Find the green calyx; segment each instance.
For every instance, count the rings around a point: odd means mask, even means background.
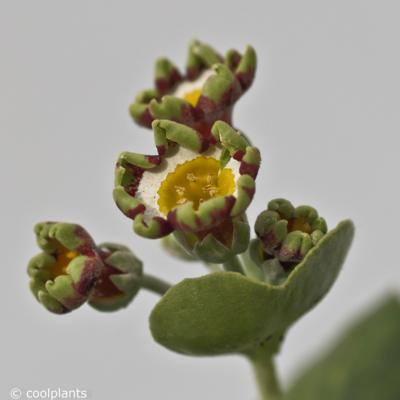
[[[236,255],[243,253],[247,248],[250,237],[250,228],[244,216],[240,216],[227,221],[211,229],[195,233],[179,231],[174,232],[174,239],[186,253],[192,256],[196,260],[200,260],[206,263],[215,263],[222,264]]]
[[[203,232],[208,232],[221,224],[245,213],[253,198],[255,191],[255,180],[261,161],[259,149],[248,145],[247,139],[224,121],[216,121],[212,127],[213,137],[206,137],[196,130],[183,124],[168,120],[153,120],[154,140],[159,156],[150,156],[128,152],[123,152],[120,156],[116,167],[115,180],[114,199],[120,209],[125,215],[134,220],[133,226],[136,233],[146,238],[159,238],[167,235],[174,231],[181,231],[187,234],[191,233],[199,235]],[[220,163],[222,170],[229,161],[236,162],[235,189],[233,193],[209,198],[195,206],[192,200],[181,203],[170,209],[166,215],[156,210],[150,216],[147,210],[151,207],[158,207],[158,204],[149,206],[143,199],[149,196],[144,193],[148,186],[141,183],[144,178],[150,183],[153,179],[151,174],[165,173],[165,166],[174,165],[173,157],[179,157],[179,152],[186,149],[205,157],[211,157],[215,154]],[[179,164],[194,160],[198,156],[183,152],[188,159],[179,160]],[[213,243],[218,246],[210,236],[205,243],[209,246]],[[216,252],[227,252],[221,247]],[[202,244],[198,251],[203,254]],[[150,190],[157,192],[150,184]],[[172,168],[169,173],[176,171]],[[234,250],[233,254],[239,254]]]
[[[151,124],[154,132],[154,139],[157,147],[164,146],[167,148],[169,142],[173,142],[185,148],[199,153],[203,147],[203,139],[200,133],[194,129],[183,124],[168,120],[164,119],[160,120],[156,120]]]
[[[176,238],[174,233],[169,235],[162,238],[162,246],[164,250],[172,256],[186,262],[190,262],[197,261],[197,257],[193,255],[191,250],[189,246],[182,245],[178,239]]]
[[[97,252],[93,241],[87,232],[78,225],[74,224],[45,222],[35,225],[35,231],[38,245],[44,251],[31,259],[28,266],[28,274],[30,278],[30,287],[35,297],[50,311],[58,314],[62,314],[73,310],[82,305],[88,298],[101,269],[102,264]]]
[[[257,175],[261,162],[261,155],[259,149],[253,146],[251,146],[247,138],[241,133],[233,129],[230,125],[223,121],[216,121],[213,125],[211,131],[214,138],[218,142],[223,146],[224,150],[221,155],[220,161],[222,166],[225,166],[229,161],[231,157],[241,161],[242,165],[240,170],[243,175],[248,175],[255,179]]]
[[[220,272],[193,279],[186,279],[169,290],[152,311],[150,318],[150,326],[153,337],[158,343],[176,352],[192,355],[210,355],[234,353],[252,354],[261,345],[270,349],[271,354],[277,350],[280,338],[294,322],[317,304],[327,293],[336,279],[349,249],[354,233],[353,222],[344,221],[323,237],[308,253],[302,262],[298,264],[283,283],[275,285],[259,282],[234,272]]]
[[[143,267],[142,263],[127,247],[111,243],[105,243],[98,246],[103,263],[103,267],[92,292],[89,299],[89,305],[100,311],[115,311],[129,305],[139,291],[143,274]]]
[[[221,56],[210,46],[206,44],[204,44],[197,40],[194,40],[189,44],[188,57],[186,65],[186,69],[189,76],[192,75],[192,80],[203,68],[211,68],[214,64],[221,63],[223,60]]]
[[[248,45],[243,56],[235,50],[230,50],[224,58],[210,46],[193,40],[189,46],[188,57],[186,65],[186,76],[180,73],[176,66],[166,58],[156,59],[155,68],[155,88],[139,92],[129,109],[130,113],[135,122],[150,129],[153,119],[168,119],[194,126],[202,121],[206,121],[211,127],[210,113],[214,114],[218,109],[220,114],[224,114],[224,110],[233,105],[248,88],[254,79],[256,64],[256,55],[254,49]],[[185,96],[177,91],[181,84],[188,84],[188,94],[190,90],[190,84],[194,84],[193,90],[200,90],[201,94],[199,101],[194,103],[187,100]],[[195,81],[202,73],[214,69],[215,73],[210,75],[204,84]],[[219,117],[215,115],[214,120]]]
[[[136,96],[134,101],[129,107],[129,112],[132,117],[138,124],[143,125],[147,125],[149,116],[147,116],[149,103],[153,100],[159,98],[159,95],[156,89],[149,89],[141,92]]]
[[[169,60],[166,58],[160,58],[156,60],[154,72],[155,78],[155,80],[163,79],[164,80],[170,80],[173,74],[177,71],[177,67]]]
[[[118,244],[106,243],[96,246],[89,234],[80,225],[64,223],[42,223],[35,226],[37,241],[43,252],[32,258],[28,267],[28,274],[31,278],[30,286],[34,295],[49,311],[59,314],[63,314],[77,308],[88,301],[91,306],[102,311],[113,311],[127,306],[135,296],[142,285],[143,271],[142,262],[126,247]]]
[[[220,104],[222,100],[226,105],[230,105],[235,102],[241,93],[241,89],[240,85],[235,76],[225,64],[217,64],[212,67],[216,74],[210,76],[210,77],[203,86],[202,93],[203,96],[209,99],[215,104]],[[215,108],[214,104],[212,107]],[[229,96],[226,94],[229,93]]]
[[[267,209],[258,215],[255,225],[255,231],[259,240],[260,248],[262,253],[260,257],[254,257],[254,261],[258,263],[262,262],[271,258],[275,258],[283,263],[290,263],[295,264],[301,261],[306,255],[322,238],[327,232],[327,226],[325,220],[319,216],[317,211],[313,208],[308,206],[300,206],[295,208],[290,202],[284,199],[276,199],[269,202]]]
[[[181,120],[183,123],[185,116],[185,111],[188,109],[188,103],[183,99],[171,95],[167,95],[162,97],[160,101],[155,100],[157,99],[152,99],[149,104],[149,109],[151,114],[154,119],[163,119],[179,121]],[[188,121],[192,120],[191,116],[190,111],[186,113],[187,114],[189,113],[188,117]]]

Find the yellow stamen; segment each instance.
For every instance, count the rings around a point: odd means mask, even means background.
[[[66,273],[66,270],[70,262],[80,254],[76,251],[72,251],[60,245],[55,257],[56,257],[56,261],[51,270],[52,279],[56,278],[57,276],[62,275]]]
[[[312,230],[311,226],[308,221],[304,218],[300,217],[301,218],[294,218],[288,221],[288,232],[299,231],[311,234]]]
[[[158,204],[160,210],[165,216],[171,210],[177,206],[192,201],[196,210],[202,202],[218,196],[224,196],[232,194],[235,189],[235,179],[232,170],[228,168],[221,169],[219,160],[209,157],[200,156],[192,160],[179,164],[173,172],[169,173],[165,179],[161,184],[158,193],[159,197]]]
[[[184,94],[183,97],[187,102],[188,102],[194,107],[196,106],[201,95],[201,91],[200,89],[196,89],[194,90],[193,90]]]

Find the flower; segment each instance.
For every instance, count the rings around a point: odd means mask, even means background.
[[[138,292],[141,286],[141,278],[143,274],[143,266],[141,261],[126,247],[121,245],[110,243],[105,243],[98,246],[100,256],[103,262],[103,267],[92,292],[89,299],[89,304],[96,309],[102,311],[114,311],[127,306],[132,300]]]
[[[167,120],[154,120],[153,127],[158,155],[150,156],[127,152],[121,154],[117,163],[114,196],[117,205],[125,215],[134,220],[134,229],[137,234],[150,238],[158,238],[163,237],[174,231],[178,236],[187,250],[194,251],[200,258],[208,256],[214,260],[223,258],[230,254],[244,251],[247,246],[249,233],[247,223],[243,215],[253,197],[255,190],[255,180],[260,163],[260,155],[258,149],[249,145],[244,136],[222,121],[215,122],[212,128],[214,142],[210,143],[202,134],[188,126]]]
[[[290,267],[302,261],[306,255],[319,241],[327,232],[327,226],[325,220],[319,216],[317,211],[313,207],[307,206],[299,206],[295,208],[292,203],[284,199],[274,199],[268,203],[267,210],[263,211],[257,218],[255,225],[255,230],[258,238],[258,257],[252,258],[265,259],[269,259],[274,258],[279,261],[281,265]],[[257,253],[252,251],[253,255]]]
[[[163,58],[156,61],[155,70],[155,88],[141,92],[129,108],[133,119],[139,124],[149,128],[155,119],[167,119],[187,125],[199,131],[204,135],[211,136],[211,127],[215,121],[222,120],[230,123],[234,104],[249,87],[254,79],[256,64],[256,54],[253,48],[248,46],[243,56],[235,50],[228,51],[225,57],[220,56],[213,48],[197,41],[190,43],[185,75],[181,74],[175,66],[167,59]]]
[[[30,286],[33,293],[39,302],[50,311],[61,314],[74,310],[86,302],[92,290],[101,271],[102,263],[92,239],[86,231],[80,226],[75,224],[44,222],[36,225],[34,229],[36,234],[37,242],[43,252],[32,258],[28,267],[28,273],[31,279]]]

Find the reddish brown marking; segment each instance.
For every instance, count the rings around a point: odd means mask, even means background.
[[[259,167],[259,165],[247,163],[247,162],[242,160],[239,170],[239,173],[242,175],[249,175],[254,179],[256,178],[258,173]]]
[[[201,146],[199,150],[200,154],[201,153],[207,150],[210,146],[210,142],[207,138],[200,134],[199,133],[199,137],[201,145]]]
[[[176,84],[183,79],[180,73],[177,69],[173,69],[167,78],[162,78],[156,79],[155,84],[156,87],[160,94],[164,94],[173,89]]]
[[[286,247],[282,246],[279,252],[279,257],[286,259],[290,259],[292,261],[300,261],[302,258],[300,254],[300,249],[295,250],[291,250]]]
[[[188,67],[186,70],[186,76],[187,80],[191,81],[197,78],[201,73],[204,68],[204,66],[195,66],[191,67]]]
[[[125,168],[127,175],[128,173],[129,183],[124,186],[125,191],[133,197],[135,197],[137,189],[139,185],[143,175],[144,171],[144,169],[133,165],[132,164],[124,163],[123,167]]]
[[[200,97],[196,107],[200,109],[206,115],[214,114],[214,122],[215,120],[215,113],[218,112],[224,111],[228,108],[233,106],[233,105],[238,99],[241,96],[242,92],[239,82],[235,80],[221,96],[218,102],[216,102],[206,96],[202,95]],[[222,117],[217,119],[223,119]]]
[[[154,217],[153,219],[158,222],[159,228],[159,236],[157,237],[163,237],[167,235],[173,231],[173,228],[170,223],[166,220],[160,217]]]
[[[258,235],[263,244],[264,249],[267,251],[274,254],[274,250],[281,245],[281,242],[277,237],[273,231],[274,230],[271,230],[261,237]]]
[[[196,214],[195,217],[195,223],[197,227],[197,229],[199,229],[200,230],[204,225],[200,217]]]
[[[174,228],[182,231],[189,232],[193,231],[193,228],[192,228],[187,224],[184,223],[178,219],[177,214],[177,209],[172,209],[168,214],[167,219],[169,224]]]
[[[150,112],[149,108],[147,107],[145,111],[139,116],[138,121],[139,124],[146,127],[151,128],[152,123],[154,119]]]
[[[238,150],[233,154],[233,158],[236,160],[240,162],[242,159],[245,153],[245,151],[243,150]]]
[[[93,240],[90,235],[89,235],[85,229],[78,225],[77,225],[74,231],[74,233],[81,241],[80,245],[76,248],[76,252],[77,251],[81,254],[90,257],[92,257],[96,255],[95,248],[95,244]]]
[[[216,239],[224,245],[229,248],[232,246],[233,236],[233,223],[231,218],[224,220],[221,223],[210,229],[203,230],[196,233],[196,236],[202,241],[208,234],[212,234]]]
[[[212,221],[212,225],[210,226],[214,226],[216,225],[225,219],[230,218],[230,213],[237,199],[233,196],[226,196],[225,199],[225,205],[223,208],[214,210],[215,211],[210,212],[210,214]]]
[[[196,106],[196,108],[201,110],[205,115],[212,113],[216,111],[218,107],[218,104],[207,96],[201,95]]]
[[[192,125],[192,128],[196,130],[203,140],[208,142],[208,146],[211,144],[215,144],[216,140],[212,134],[211,131],[212,124],[209,123],[203,120],[201,120]],[[206,146],[202,146],[203,149]]]
[[[255,73],[255,69],[253,68],[245,72],[241,72],[236,74],[236,77],[239,82],[241,86],[243,91],[246,91],[251,85],[254,79]]]
[[[182,81],[183,77],[182,76],[178,70],[179,69],[174,69],[171,74],[169,79],[170,85],[170,89],[174,88],[178,82]]]
[[[121,211],[128,217],[133,220],[137,215],[142,214],[144,213],[146,208],[145,207],[143,204],[139,204],[139,205],[133,208],[132,208],[125,212],[122,209]]]
[[[97,280],[90,298],[99,298],[110,297],[122,294],[124,293],[116,287],[111,280],[109,276],[122,274],[122,272],[114,267],[106,263],[105,259],[103,258],[104,264],[99,277]]]
[[[242,190],[247,194],[250,199],[252,199],[254,197],[255,191],[255,187],[249,187],[246,186],[242,187]]]
[[[229,88],[223,93],[219,102],[221,104],[225,106],[226,107],[231,105],[235,103],[240,97],[242,93],[242,90],[240,85],[238,81],[236,79]]]
[[[230,60],[232,61],[230,65],[229,66],[231,70],[235,70],[238,66],[242,58],[242,56],[238,53],[236,51],[232,59]]]
[[[185,103],[183,104],[182,104],[180,116],[176,118],[176,122],[185,123],[183,124],[188,125],[190,126],[194,123],[195,117],[195,109],[191,104]]]
[[[163,158],[158,155],[148,155],[144,157],[152,164],[157,165],[161,164]]]
[[[87,296],[94,286],[98,277],[100,273],[101,264],[98,258],[93,257],[87,260],[86,261],[80,278],[78,282],[74,283],[74,287],[77,292],[83,296]]]
[[[156,146],[157,150],[158,153],[160,157],[161,156],[165,155],[166,151],[166,146],[164,145],[158,145]]]

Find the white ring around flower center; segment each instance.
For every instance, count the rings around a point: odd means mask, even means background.
[[[172,95],[180,98],[184,98],[186,94],[196,90],[201,90],[207,80],[210,76],[215,75],[215,71],[212,69],[207,69],[200,74],[198,78],[193,81],[188,81],[186,80],[179,84],[176,89],[172,94]]]
[[[153,216],[163,216],[159,209],[158,202],[159,198],[158,191],[162,182],[166,179],[167,175],[175,170],[177,166],[198,157],[199,156],[212,157],[219,160],[221,153],[221,148],[213,146],[212,148],[202,153],[194,152],[190,150],[180,147],[176,153],[169,157],[164,158],[162,164],[152,169],[144,171],[143,175],[137,189],[136,196],[146,207],[144,218],[145,222],[148,222]],[[235,184],[236,184],[240,176],[239,170],[240,166],[240,162],[236,161],[235,159],[231,158],[225,168],[230,168],[234,174]],[[237,197],[237,188],[236,185],[233,195]]]

